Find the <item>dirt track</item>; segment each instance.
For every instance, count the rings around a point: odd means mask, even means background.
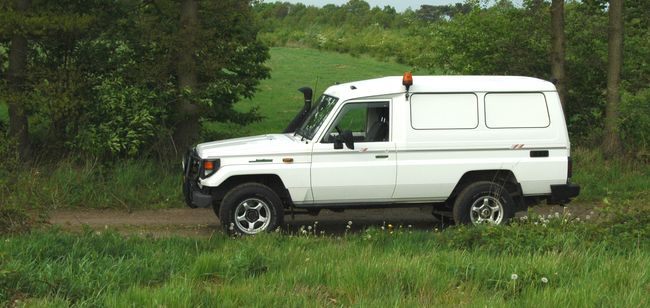
[[[211,209],[199,209],[179,208],[181,209],[139,210],[129,213],[122,210],[95,210],[89,209],[67,210],[55,210],[50,213],[50,223],[61,227],[67,230],[81,230],[85,224],[94,230],[113,229],[123,233],[159,236],[177,235],[188,236],[209,236],[216,232],[222,232],[221,225]],[[353,221],[351,232],[361,230],[368,226],[379,226],[390,223],[396,226],[411,226],[416,229],[429,229],[446,227],[431,215],[431,207],[420,207],[418,208],[394,208],[363,210],[348,210],[340,213],[324,210],[317,216],[297,215],[293,218],[289,215],[285,215],[285,230],[296,231],[302,226],[314,225],[317,221],[318,229],[330,234],[345,233],[347,221]],[[576,216],[585,216],[590,214],[595,205],[577,204],[566,208]],[[557,212],[562,213],[563,208],[558,206],[539,206],[533,208],[536,213],[547,214]],[[518,213],[519,217],[526,213]]]

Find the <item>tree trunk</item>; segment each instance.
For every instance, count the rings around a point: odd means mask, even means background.
[[[199,31],[198,8],[198,4],[197,0],[183,0],[181,6],[181,12],[179,38],[178,59],[176,71],[178,80],[178,88],[181,93],[187,91],[194,92],[197,87],[197,72],[195,56],[197,41],[197,32]],[[181,153],[198,140],[200,130],[199,117],[199,107],[190,99],[183,98],[177,107],[177,113],[179,120],[174,135],[174,142],[177,148]]]
[[[8,104],[10,125],[9,130],[10,137],[16,140],[18,144],[19,155],[21,159],[29,156],[30,146],[28,131],[28,121],[23,104],[24,95],[27,55],[27,38],[22,34],[14,34],[11,40],[11,44],[9,54],[9,65],[7,78],[10,94]],[[30,4],[30,0],[18,0],[15,4],[16,13],[23,14],[27,11]]]
[[[611,158],[621,154],[622,150],[621,142],[618,128],[619,114],[619,108],[621,96],[620,91],[621,73],[623,61],[623,18],[622,14],[623,8],[623,0],[609,0],[609,23],[608,46],[608,63],[607,100],[605,124],[604,139],[602,146],[603,152],[606,158]]]
[[[551,9],[551,39],[552,43],[551,62],[552,77],[555,81],[559,96],[563,107],[566,109],[566,103],[567,89],[566,82],[565,59],[565,55],[566,41],[564,29],[564,0],[552,0]]]

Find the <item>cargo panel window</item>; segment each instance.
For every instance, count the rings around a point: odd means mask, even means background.
[[[543,93],[488,93],[485,97],[485,108],[486,126],[489,128],[543,128],[550,126],[550,119],[547,104]]]
[[[410,99],[411,115],[411,126],[415,129],[472,129],[478,127],[478,99],[476,95],[472,93],[464,93],[444,94],[413,94]]]

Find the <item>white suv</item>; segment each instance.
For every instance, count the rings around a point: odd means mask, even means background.
[[[303,88],[305,106],[284,133],[232,139],[198,144],[183,160],[185,179],[183,189],[187,204],[192,207],[213,207],[227,232],[251,234],[274,229],[281,225],[285,211],[300,211],[315,214],[321,209],[369,208],[390,205],[397,207],[435,205],[435,213],[447,213],[459,224],[504,224],[518,211],[544,200],[548,203],[563,204],[579,194],[579,186],[570,183],[571,171],[570,144],[562,108],[555,86],[550,82],[528,77],[494,76],[412,76],[408,72],[402,77],[388,77],[340,84],[329,87],[311,109],[311,89]]]

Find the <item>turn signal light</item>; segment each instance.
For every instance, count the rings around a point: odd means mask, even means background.
[[[203,164],[204,170],[214,170],[214,162],[212,161],[205,160]]]
[[[209,160],[202,160],[200,176],[203,180],[204,179],[214,174],[220,167],[220,160],[218,159],[211,159]]]

